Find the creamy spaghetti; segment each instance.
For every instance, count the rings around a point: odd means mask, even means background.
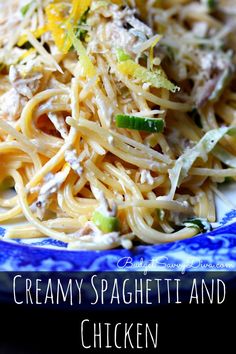
[[[85,249],[104,250],[118,247],[131,248],[136,244],[158,244],[189,238],[209,229],[217,219],[214,197],[219,184],[236,177],[236,77],[235,73],[236,55],[236,5],[234,0],[166,0],[128,1],[86,0],[80,1],[10,0],[0,2],[0,187],[0,225],[11,225],[4,236],[9,239],[49,237],[66,243],[69,249]],[[13,225],[23,218],[27,221],[21,225]]]

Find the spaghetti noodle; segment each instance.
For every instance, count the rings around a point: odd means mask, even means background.
[[[214,193],[226,177],[236,178],[236,101],[235,82],[236,46],[234,33],[236,29],[236,6],[233,0],[194,1],[190,0],[141,1],[137,0],[86,0],[82,1],[10,0],[0,2],[0,156],[1,162],[0,179],[1,191],[14,188],[15,194],[9,198],[2,194],[0,200],[0,222],[5,225],[23,216],[27,223],[8,228],[4,237],[11,239],[48,237],[67,243],[69,249],[87,249],[102,250],[120,247],[131,248],[135,243],[156,244],[189,238],[209,229],[216,220]]]

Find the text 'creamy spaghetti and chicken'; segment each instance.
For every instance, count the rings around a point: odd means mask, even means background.
[[[209,229],[216,220],[214,193],[221,194],[216,187],[229,178],[236,179],[236,77],[235,73],[236,55],[236,0],[172,0],[122,1],[92,0],[58,1],[36,0],[30,1],[0,1],[0,141],[1,225],[12,224],[23,216],[27,223],[7,229],[5,238],[37,238],[46,236],[67,243],[69,249],[108,249],[119,247],[130,248],[136,243],[155,244],[189,238]],[[16,194],[8,197],[5,191],[13,187]]]

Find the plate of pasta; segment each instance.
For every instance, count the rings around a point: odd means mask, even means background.
[[[114,270],[119,268],[119,260],[129,256],[136,261],[168,256],[170,263],[202,258],[209,262],[222,262],[222,269],[227,268],[227,262],[231,261],[231,268],[235,267],[235,256],[236,136],[236,6],[234,0],[147,0],[87,0],[81,1],[17,0],[0,1],[0,185],[0,269],[15,270]]]

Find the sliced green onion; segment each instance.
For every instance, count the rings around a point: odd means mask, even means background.
[[[117,58],[118,62],[121,62],[126,61],[131,59],[131,57],[121,48],[117,48],[116,53]]]
[[[30,2],[21,8],[20,11],[23,17],[24,16],[25,16],[29,10],[31,5],[32,5],[34,1],[32,1]]]
[[[113,216],[107,216],[102,213],[99,211],[95,211],[93,215],[93,216],[92,220],[97,227],[103,232],[106,234],[107,233],[109,233],[119,231],[120,227],[119,220],[117,217]]]
[[[122,115],[122,114],[116,116],[116,126],[119,128],[125,128],[135,130],[151,132],[163,132],[165,124],[163,119],[161,118],[149,118],[126,115]]]
[[[199,218],[193,218],[195,219],[190,219],[183,222],[184,226],[190,228],[194,228],[199,230],[199,232],[204,233],[211,231],[212,231],[212,227],[210,223],[205,219]]]

